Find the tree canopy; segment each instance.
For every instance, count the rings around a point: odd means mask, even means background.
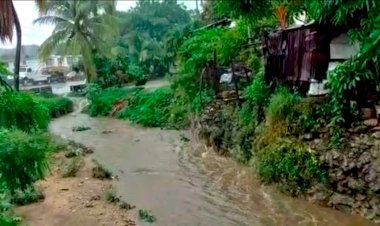
[[[41,59],[46,59],[54,50],[59,49],[65,54],[81,55],[85,72],[89,79],[96,77],[96,70],[92,55],[95,51],[103,55],[111,57],[111,48],[114,44],[118,33],[118,27],[114,25],[117,24],[115,17],[110,14],[114,11],[114,1],[100,1],[99,4],[95,4],[91,1],[84,1],[74,0],[72,1],[53,1],[49,2],[48,10],[46,15],[39,18],[34,21],[35,23],[46,24],[51,24],[55,25],[52,35],[46,40],[42,44],[39,51],[39,55]]]

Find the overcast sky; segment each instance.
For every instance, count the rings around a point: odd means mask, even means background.
[[[15,7],[19,17],[21,23],[22,31],[22,45],[28,45],[35,44],[40,45],[51,33],[54,27],[43,25],[33,25],[33,20],[38,18],[38,12],[35,5],[34,1],[26,0],[25,1],[19,0],[14,0]],[[136,1],[130,0],[119,0],[117,4],[117,10],[125,11],[136,5]],[[180,0],[177,2],[183,2],[188,9],[195,9],[196,5],[194,0]],[[12,48],[16,46],[15,33],[12,43],[0,43],[0,48]]]

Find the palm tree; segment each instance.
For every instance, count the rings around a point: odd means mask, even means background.
[[[16,49],[16,53],[14,65],[14,77],[15,89],[19,91],[19,72],[21,52],[21,41],[22,43],[21,36],[22,34],[20,22],[12,0],[1,0],[0,3],[0,41],[4,42],[8,40],[12,42],[13,32],[13,28],[16,28],[16,34],[17,40]],[[35,0],[36,3],[41,14],[46,10],[47,0]]]
[[[96,52],[101,55],[111,57],[111,48],[115,42],[118,35],[118,28],[116,19],[112,14],[115,7],[115,1],[103,1],[97,0],[99,4],[93,1],[67,0],[69,1],[50,1],[48,7],[47,14],[35,20],[34,23],[55,25],[52,35],[44,41],[39,50],[39,56],[42,60],[46,60],[54,50],[62,49],[64,54],[81,55],[85,73],[89,80],[96,78],[96,69],[92,55]]]

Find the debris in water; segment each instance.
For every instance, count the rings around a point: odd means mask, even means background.
[[[142,209],[139,209],[139,219],[146,222],[151,223],[155,222],[156,221],[156,217],[153,215],[151,211]]]
[[[73,127],[72,130],[72,131],[77,132],[84,131],[92,129],[91,128],[87,126],[75,126],[77,127]]]
[[[189,142],[191,140],[188,138],[183,134],[181,134],[180,137],[181,141],[185,142]]]

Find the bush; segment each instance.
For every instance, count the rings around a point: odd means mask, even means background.
[[[151,211],[142,209],[139,209],[139,219],[141,219],[141,220],[149,223],[153,223],[157,220],[155,216],[153,215]]]
[[[137,93],[130,99],[127,107],[120,113],[119,117],[128,119],[134,122],[143,126],[152,127],[163,127],[167,125],[170,114],[168,107],[171,103],[174,97],[171,89],[165,88],[161,88],[150,92],[144,90]]]
[[[34,131],[40,129],[46,129],[48,125],[50,117],[47,108],[39,101],[33,98],[30,94],[19,92],[2,92],[0,95],[0,127],[9,128],[16,128],[28,132]]]
[[[94,164],[96,165],[92,170],[92,177],[95,178],[103,180],[104,179],[112,179],[112,172],[108,169],[95,160],[93,160]]]
[[[17,190],[15,193],[11,198],[11,202],[18,205],[24,205],[32,203],[37,202],[44,199],[44,196],[41,190],[34,188],[36,187],[31,186],[24,190],[25,191]]]
[[[73,102],[68,98],[58,96],[50,94],[49,95],[45,94],[46,95],[36,95],[35,98],[44,106],[48,109],[49,115],[53,118],[59,117],[63,115],[67,114],[73,111]]]
[[[80,169],[83,163],[83,160],[81,156],[74,156],[76,157],[71,158],[66,161],[62,167],[61,172],[62,177],[75,177]]]
[[[0,130],[0,163],[1,181],[9,191],[13,194],[18,190],[22,190],[23,191],[32,185],[34,181],[43,178],[47,165],[46,156],[48,152],[52,151],[52,145],[50,141],[50,138],[42,134],[27,134],[24,132],[16,130]]]
[[[296,195],[304,191],[316,182],[325,182],[327,178],[327,172],[320,165],[316,156],[308,150],[306,146],[295,139],[281,138],[276,141],[265,148],[257,152],[255,160],[255,166],[258,174],[262,181],[269,184],[272,183],[278,183],[283,191]]]
[[[115,88],[113,87],[102,90],[99,85],[94,84],[90,84],[89,90],[88,97],[90,104],[88,108],[88,111],[91,116],[105,116],[109,114],[113,106],[117,101],[121,101],[125,99],[130,95],[140,89],[137,88]]]
[[[241,110],[243,110],[243,120],[248,123],[254,119],[257,123],[261,122],[264,118],[264,110],[268,103],[271,93],[269,88],[265,82],[264,75],[261,71],[255,78],[252,82],[252,84],[245,89],[245,99],[246,97],[245,107]]]
[[[148,80],[148,77],[144,71],[141,67],[135,64],[132,64],[128,66],[128,68],[127,72],[128,76],[131,80],[136,81],[136,86],[138,86],[145,85]]]
[[[12,217],[7,216],[3,214],[0,214],[0,225],[3,226],[15,226],[19,225],[17,224],[18,220],[16,220]]]
[[[105,197],[108,202],[112,203],[116,203],[120,202],[120,198],[117,195],[114,189],[112,188],[111,188],[107,190],[105,194]]]

